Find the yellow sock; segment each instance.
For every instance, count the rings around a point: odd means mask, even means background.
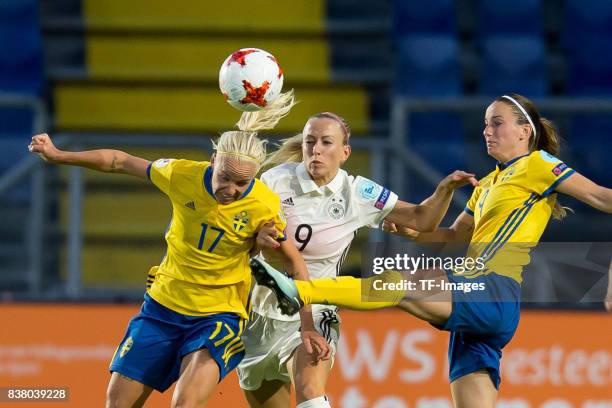
[[[388,271],[377,276],[361,279],[350,277],[343,277],[319,279],[308,281],[295,281],[301,300],[306,304],[329,304],[356,310],[374,310],[396,306],[404,298],[405,290],[378,290],[381,286],[379,282],[375,285],[375,281],[389,282],[399,282],[403,276],[397,271]]]

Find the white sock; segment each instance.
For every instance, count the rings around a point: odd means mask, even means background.
[[[297,405],[296,408],[331,408],[331,406],[327,397],[326,396],[323,396],[305,401]]]

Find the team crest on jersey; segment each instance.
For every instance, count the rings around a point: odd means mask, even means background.
[[[501,182],[503,182],[510,178],[515,173],[515,169],[513,168],[511,168],[502,178],[500,181]]]
[[[362,180],[358,186],[358,190],[361,196],[365,199],[373,199],[377,198],[383,188],[374,182],[367,180]]]
[[[131,336],[124,342],[124,343],[120,351],[120,357],[123,358],[130,350],[133,344],[133,340]]]
[[[343,218],[345,214],[344,201],[342,198],[339,198],[333,197],[327,209],[327,211],[330,217],[337,220]]]
[[[249,221],[248,214],[246,211],[242,211],[238,214],[236,214],[233,218],[233,227],[235,231],[241,231],[243,230],[245,226],[247,226]]]

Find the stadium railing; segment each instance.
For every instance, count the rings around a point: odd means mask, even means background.
[[[26,285],[30,293],[35,294],[40,292],[40,279],[42,268],[42,250],[43,246],[42,237],[44,202],[44,173],[38,159],[34,157],[29,157],[18,162],[12,167],[0,175],[0,196],[28,177],[32,179],[31,188],[32,192],[28,212],[28,222],[23,228],[27,229],[23,244],[28,254],[19,253],[14,255],[22,258],[26,255],[26,261],[21,263],[27,264],[27,270],[9,270],[6,265],[1,266],[2,278],[16,283],[20,281]],[[45,105],[41,99],[30,95],[14,94],[0,92],[0,108],[24,108],[31,109],[33,114],[32,132],[43,132],[47,127],[47,118]],[[27,145],[27,139],[24,137],[24,151]],[[3,220],[3,225],[14,220]]]

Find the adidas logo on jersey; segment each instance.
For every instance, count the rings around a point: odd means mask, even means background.
[[[190,201],[186,203],[185,202],[185,206],[190,209],[195,210],[195,205],[194,201]]]
[[[282,201],[281,203],[284,205],[290,206],[294,206],[294,203],[292,197],[291,197],[289,198],[288,198]]]

